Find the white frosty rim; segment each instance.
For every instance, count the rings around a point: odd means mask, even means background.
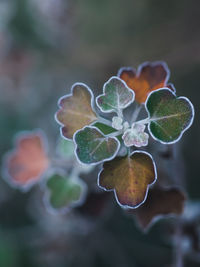
[[[88,126],[88,125],[79,130],[75,132],[74,137],[73,135],[73,139],[75,146],[75,153],[74,151],[77,161],[82,165],[95,165],[99,164],[103,162],[112,160],[117,154],[119,150],[120,146],[120,144],[119,140],[115,137],[108,137],[103,134],[98,128],[93,126]],[[117,148],[114,154],[110,157],[94,163],[85,163],[81,162],[79,158],[78,159],[77,150],[78,146],[75,140],[76,136],[79,132],[83,131],[87,128],[91,128],[96,130],[102,134],[106,138],[111,139],[115,139],[113,140],[117,141]]]
[[[148,65],[152,67],[154,67],[158,65],[162,65],[165,70],[167,74],[165,80],[164,80],[166,84],[168,82],[170,75],[170,71],[168,66],[166,62],[162,61],[156,61],[152,62],[148,61],[147,61],[143,62],[143,63],[139,65],[137,69],[132,67],[121,67],[118,72],[117,75],[118,76],[120,76],[123,71],[131,71],[135,72],[137,78],[141,73],[142,68],[148,66]]]
[[[148,123],[148,130],[151,135],[153,139],[163,144],[173,144],[179,141],[181,138],[183,134],[192,124],[194,120],[195,110],[194,112],[194,107],[190,100],[187,98],[183,96],[177,97],[174,91],[173,93],[169,88],[164,87],[162,88],[161,88],[151,92],[148,96],[145,103],[145,108],[148,114],[148,119],[150,119],[150,114],[147,107],[147,103],[149,99],[152,94],[157,92],[159,91],[166,90],[170,92],[172,94],[178,99],[184,99],[189,104],[191,108],[192,114],[189,124],[187,125],[185,129],[183,129],[178,137],[174,141],[166,142],[161,140],[154,136],[150,129],[150,125],[151,123],[152,122]]]
[[[155,61],[153,62],[147,61],[139,65],[137,69],[132,67],[121,67],[116,75],[120,77],[123,71],[131,71],[135,73],[136,77],[139,77],[141,73],[143,67],[149,66],[154,67],[158,65],[162,65],[165,70],[167,74],[165,79],[164,82],[167,83],[170,77],[170,70],[166,62],[162,61]],[[173,84],[171,83],[167,84],[169,85],[173,88],[173,89],[176,94],[176,90]],[[155,89],[153,92],[156,91]],[[145,103],[140,103],[143,104]]]
[[[96,97],[96,104],[98,108],[99,108],[101,112],[105,113],[109,113],[114,112],[116,113],[116,110],[112,109],[104,111],[100,105],[99,107],[98,100],[99,98],[106,95],[106,92],[105,91],[108,84],[113,80],[117,80],[122,83],[125,87],[132,95],[132,99],[130,99],[130,102],[125,105],[123,109],[127,108],[132,103],[134,102],[135,98],[135,94],[133,90],[129,88],[125,82],[123,80],[116,76],[112,76],[105,84],[104,82],[103,90],[103,94],[100,95]]]
[[[73,96],[73,92],[75,87],[78,86],[83,86],[89,93],[91,97],[91,107],[93,111],[94,112],[96,113],[94,105],[94,96],[92,90],[85,84],[80,82],[76,82],[78,83],[73,84],[71,88],[71,93],[69,94],[64,95],[58,99],[58,104],[59,110],[55,113],[54,118],[57,123],[61,126],[60,129],[60,133],[61,137],[67,140],[71,140],[70,141],[73,139],[65,137],[62,132],[62,128],[66,126],[61,122],[58,120],[57,115],[60,110],[62,110],[62,106],[60,104],[62,100]]]

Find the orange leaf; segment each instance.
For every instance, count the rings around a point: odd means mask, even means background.
[[[140,207],[135,211],[130,210],[130,213],[136,215],[136,218],[140,226],[144,229],[145,229],[151,225],[151,223],[155,221],[155,219],[164,215],[175,214],[179,215],[183,212],[185,197],[184,193],[179,189],[177,188],[173,188],[165,189],[161,188],[157,187],[159,188],[153,188],[149,193],[146,202]]]
[[[7,154],[5,158],[4,164],[5,176],[6,180],[12,185],[19,187],[24,190],[28,189],[34,184],[40,180],[42,174],[47,170],[49,163],[48,156],[47,158],[44,142],[44,136],[39,132],[26,132],[28,133],[23,133],[19,135],[15,143],[15,149]]]
[[[137,71],[135,69],[131,68],[121,68],[118,73],[118,76],[127,83],[128,87],[132,89],[135,93],[135,98],[138,103],[144,103],[149,93],[153,91],[163,87],[167,87],[171,89],[172,91],[176,91],[172,84],[167,85],[168,80],[170,75],[168,67],[165,62],[153,62],[151,63],[147,62],[140,65]]]
[[[115,195],[117,202],[121,205],[126,208],[136,208],[142,204],[146,199],[147,194],[149,186],[153,184],[156,180],[156,170],[154,162],[150,154],[146,152],[138,151],[134,151],[131,156],[119,157],[114,159],[103,164],[103,169],[100,173],[98,181],[98,185],[105,190],[114,190]]]

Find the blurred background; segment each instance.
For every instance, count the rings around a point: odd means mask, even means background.
[[[96,92],[101,92],[103,84],[123,66],[137,67],[141,62],[162,60],[166,61],[171,71],[170,82],[174,83],[178,95],[183,95],[189,98],[195,106],[196,116],[193,126],[185,133],[180,149],[184,162],[186,191],[190,200],[199,202],[200,196],[200,140],[199,136],[200,80],[200,0],[170,0],[166,1],[154,0],[9,0],[0,0],[0,159],[13,145],[13,136],[20,131],[40,128],[46,132],[52,151],[60,129],[54,119],[54,114],[57,109],[57,99],[68,92],[74,82],[83,82]],[[113,202],[112,213],[107,209],[100,214],[94,210],[92,216],[83,216],[84,209],[78,213],[59,216],[50,215],[43,206],[41,192],[36,188],[25,194],[11,188],[1,178],[0,183],[0,266],[5,267],[82,266],[86,267],[133,266],[146,267],[174,266],[174,248],[170,232],[163,219],[155,224],[147,234],[143,234],[131,217],[127,216],[117,204]],[[200,253],[188,253],[185,257],[185,266],[200,266]]]

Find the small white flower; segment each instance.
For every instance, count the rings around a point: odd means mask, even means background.
[[[118,130],[122,130],[123,128],[123,124],[122,126],[123,119],[120,117],[114,116],[112,119],[112,127]]]
[[[133,123],[132,125],[132,129],[138,132],[144,132],[145,128],[145,125],[143,124],[138,123],[137,125],[137,123]]]
[[[128,122],[127,121],[123,123],[123,129],[124,131],[128,129],[130,127]]]
[[[133,145],[137,147],[146,146],[148,144],[148,140],[149,136],[148,134],[144,132],[145,128],[145,125],[143,124],[133,124],[131,128],[126,130],[123,135],[122,138],[124,140],[124,144],[128,147],[133,146]]]

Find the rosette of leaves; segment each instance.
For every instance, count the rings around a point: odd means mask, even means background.
[[[56,119],[61,126],[61,132],[63,137],[67,139],[73,139],[75,146],[75,153],[79,161],[84,164],[94,165],[103,163],[103,167],[98,176],[98,185],[105,190],[114,192],[118,204],[125,208],[136,208],[145,202],[149,187],[155,182],[157,178],[155,162],[150,154],[146,152],[138,150],[134,150],[134,147],[142,147],[148,145],[149,135],[161,143],[165,144],[169,144],[177,142],[183,134],[192,124],[194,115],[194,108],[190,101],[185,97],[176,97],[174,86],[168,84],[169,74],[167,67],[164,63],[157,62],[153,64],[144,63],[139,71],[131,74],[132,79],[130,84],[130,75],[125,79],[125,68],[120,71],[119,77],[112,77],[104,84],[102,94],[96,97],[96,102],[91,89],[81,83],[76,84],[72,87],[71,94],[66,95],[59,100],[59,109],[56,115]],[[135,99],[147,113],[147,117],[141,120],[137,120],[138,110],[135,110],[135,105],[132,105]],[[132,117],[127,120],[125,115],[124,117],[125,109],[131,105],[132,107]],[[95,107],[95,103],[102,113],[109,113],[110,119],[101,116]],[[126,151],[122,156],[121,151]],[[149,133],[144,132],[147,128]]]

